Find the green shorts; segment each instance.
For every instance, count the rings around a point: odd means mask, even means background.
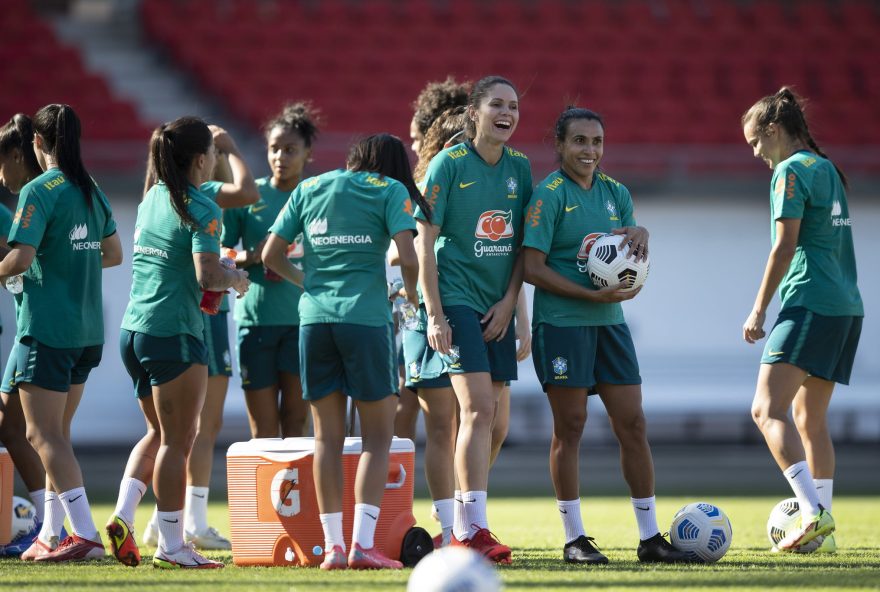
[[[279,384],[279,372],[285,372],[299,376],[299,326],[248,326],[238,328],[238,354],[242,385],[245,390],[257,390]]]
[[[493,382],[505,382],[517,379],[516,345],[514,318],[512,317],[504,338],[500,341],[485,342],[482,335],[483,327],[480,322],[484,315],[462,304],[444,307],[445,315],[452,331],[453,355],[449,356],[437,353],[428,344],[426,332],[426,313],[424,307],[420,308],[419,315],[420,323],[415,331],[404,331],[404,345],[406,364],[407,386],[413,388],[438,388],[451,386],[451,382],[443,375],[482,372],[490,373]]]
[[[204,324],[203,340],[208,352],[208,376],[232,376],[232,368],[228,334],[227,311],[220,311],[215,316],[202,313]]]
[[[152,395],[151,387],[161,385],[175,379],[186,371],[194,364],[208,365],[208,352],[204,342],[190,335],[184,334],[167,337],[157,337],[138,332],[134,332],[122,329],[120,333],[120,352],[125,367],[132,379],[136,397],[140,399]]]
[[[304,400],[317,400],[337,391],[360,401],[377,401],[398,392],[398,376],[394,356],[394,335],[392,323],[378,327],[344,323],[307,324],[300,327],[299,357]]]
[[[638,362],[630,332],[626,323],[604,326],[557,327],[542,322],[535,329],[532,341],[533,361],[538,379],[545,391],[549,385],[573,388],[591,388],[603,383],[617,385],[641,384]]]
[[[27,383],[49,390],[59,392],[68,392],[71,386],[85,383],[92,369],[98,366],[102,358],[103,345],[96,345],[78,348],[54,348],[39,342],[29,335],[15,340],[3,377],[2,391],[6,393],[16,393],[18,384]]]
[[[825,316],[810,311],[803,307],[793,307],[781,311],[767,340],[761,361],[762,364],[789,363],[806,371],[812,376],[848,385],[860,336],[863,318],[852,316]]]

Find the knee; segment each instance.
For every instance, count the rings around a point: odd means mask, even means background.
[[[9,443],[26,438],[26,431],[23,423],[11,421],[8,414],[0,413],[0,442]]]
[[[646,421],[643,411],[639,411],[625,417],[613,420],[614,428],[616,434],[620,442],[641,442],[645,440],[647,436]]]
[[[463,427],[468,426],[472,429],[491,431],[495,413],[495,404],[491,399],[486,401],[473,401],[469,407],[461,409],[460,419]]]
[[[205,438],[215,441],[222,427],[223,423],[222,417],[217,417],[217,418],[209,420],[202,418],[199,422],[197,433],[200,438]]]
[[[505,418],[496,417],[492,430],[492,438],[493,442],[503,442],[507,437],[509,430],[509,421]]]
[[[793,412],[793,419],[799,433],[807,435],[816,434],[827,431],[827,424],[824,416],[817,417],[810,414],[806,410],[795,408]]]
[[[579,446],[585,424],[586,423],[587,415],[585,410],[574,410],[570,413],[566,413],[564,417],[558,417],[554,424],[554,435],[557,441],[564,445],[575,446]]]

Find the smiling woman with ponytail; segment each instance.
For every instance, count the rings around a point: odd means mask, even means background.
[[[69,439],[69,428],[90,371],[100,363],[103,348],[102,269],[122,262],[122,253],[109,203],[87,172],[80,155],[80,121],[71,107],[55,103],[39,110],[33,118],[33,147],[38,163],[45,172],[23,186],[9,237],[10,252],[0,263],[0,282],[12,275],[23,274],[23,291],[17,295],[17,334],[7,373],[15,378],[27,424],[27,436],[39,456],[69,520],[73,533],[59,543],[57,535],[37,538],[21,559],[57,562],[103,557],[105,550],[92,518],[80,470]]]

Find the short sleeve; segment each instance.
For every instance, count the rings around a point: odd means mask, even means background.
[[[634,217],[634,207],[630,192],[625,186],[619,184],[618,203],[618,208],[620,216],[621,225],[625,227],[628,226],[636,226],[636,221]]]
[[[431,208],[431,224],[438,226],[442,226],[444,219],[450,191],[453,185],[454,175],[453,162],[445,152],[441,152],[432,159],[425,177],[425,200]],[[414,216],[417,220],[427,221],[427,218],[420,208],[416,208]]]
[[[207,181],[199,186],[199,191],[207,197],[216,203],[217,199],[217,196],[222,189],[223,183],[218,181]]]
[[[774,219],[789,218],[802,218],[806,203],[809,199],[809,190],[804,175],[804,170],[792,163],[778,169],[776,173],[773,192],[773,205]]]
[[[106,215],[102,232],[102,238],[106,238],[117,232],[117,224],[113,216],[112,209],[105,194],[99,189],[97,192],[97,196]]]
[[[207,212],[198,219],[198,226],[192,230],[192,253],[203,253],[205,252],[220,254],[220,238],[222,231],[222,222],[220,209],[215,204],[212,209]]]
[[[389,236],[393,236],[402,231],[409,230],[415,231],[416,227],[413,215],[413,205],[407,191],[404,186],[398,183],[392,183],[385,204],[385,220]]]
[[[29,183],[22,189],[15,216],[12,223],[8,238],[8,244],[25,244],[35,248],[39,247],[45,233],[50,210],[47,206],[45,196],[41,194],[40,189]]]
[[[298,186],[291,195],[287,202],[278,215],[275,221],[269,230],[289,243],[293,243],[295,239],[303,230],[303,225],[297,205],[301,198],[301,186]]]
[[[540,188],[532,194],[525,220],[523,246],[535,249],[549,254],[553,239],[554,232],[559,211],[560,195]]]
[[[232,247],[236,246],[241,238],[242,226],[243,208],[231,208],[223,211],[223,227],[221,237],[221,244],[225,247]]]

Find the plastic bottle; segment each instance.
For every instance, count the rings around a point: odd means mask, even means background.
[[[226,291],[215,291],[203,290],[203,294],[200,305],[201,310],[207,314],[214,315],[218,313],[223,296],[228,292]],[[227,249],[225,253],[220,259],[220,264],[225,267],[231,269],[236,269],[235,259],[237,252],[233,249]]]
[[[20,294],[23,290],[23,278],[21,274],[13,276],[10,276],[6,279],[5,286],[7,290],[12,294]]]
[[[400,328],[408,330],[417,330],[419,323],[419,309],[404,298],[397,296],[394,301],[394,304],[399,316]],[[397,295],[404,285],[402,279],[396,278],[389,286],[389,297]]]
[[[267,281],[277,282],[281,282],[284,278],[280,275],[268,267],[263,263],[264,271],[264,276]],[[290,259],[297,246],[296,242],[290,244],[286,252],[287,258]]]

